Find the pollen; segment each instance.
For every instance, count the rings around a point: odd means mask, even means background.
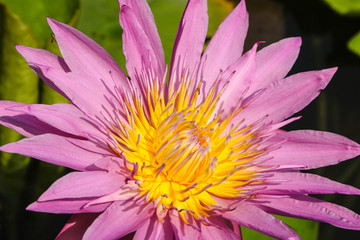
[[[259,143],[262,127],[257,124],[246,126],[232,126],[231,121],[235,115],[240,114],[242,107],[241,103],[230,113],[226,114],[222,113],[219,100],[227,84],[215,83],[203,99],[199,99],[202,82],[193,83],[191,76],[184,74],[180,81],[167,85],[166,80],[157,80],[153,82],[151,74],[144,74],[138,78],[142,79],[144,88],[127,95],[121,95],[121,110],[111,127],[107,130],[113,140],[110,146],[116,154],[125,159],[126,167],[131,173],[131,179],[137,183],[140,197],[144,197],[147,202],[154,202],[160,222],[169,210],[177,210],[186,224],[193,218],[205,222],[213,211],[219,210],[218,199],[224,198],[236,200],[249,198],[258,184],[262,183],[261,172],[251,164],[256,158],[264,153],[267,149],[259,149]],[[136,95],[139,91],[143,94]]]

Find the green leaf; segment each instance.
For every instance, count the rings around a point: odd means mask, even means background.
[[[154,0],[149,2],[150,6],[153,13],[164,50],[165,56],[165,62],[170,65],[172,51],[176,35],[177,29],[187,2],[186,0]]]
[[[324,0],[331,8],[340,14],[345,15],[360,15],[360,1],[358,0]]]
[[[235,7],[234,2],[230,2],[226,0],[208,0],[208,12],[209,16],[208,37],[214,36],[213,35],[221,23],[224,19],[233,9]]]
[[[114,0],[98,0],[96,1],[82,1],[78,29],[94,40],[107,50],[111,55],[117,62],[125,72],[125,58],[122,51],[122,32],[121,28],[119,24],[119,8],[118,1]]]
[[[296,232],[300,235],[301,239],[306,240],[317,240],[318,238],[318,233],[319,223],[317,222],[306,220],[288,217],[278,216],[274,216],[280,219]],[[272,240],[276,238],[274,238],[270,237],[255,231],[254,230],[243,227],[241,227],[243,238],[244,239],[251,239]]]
[[[75,12],[79,7],[79,0],[39,0],[33,1],[29,0],[0,0],[0,2],[5,3],[13,13],[17,15],[21,18],[23,22],[29,25],[33,29],[34,34],[41,43],[42,46],[44,42],[51,35],[51,31],[47,24],[46,17],[48,16],[62,22],[69,22],[73,16]]]
[[[6,5],[0,4],[1,23],[0,24],[1,31],[0,46],[0,99],[4,99],[9,100],[28,103],[36,103],[38,100],[38,78],[32,71],[20,54],[15,50],[15,44],[21,44],[34,47],[38,47],[38,43],[32,33],[31,29],[21,21],[19,17],[10,12]],[[1,155],[1,166],[5,168],[8,171],[14,171],[27,165],[29,159],[23,156],[7,154],[2,152]],[[0,130],[0,145],[10,142],[18,141],[21,136],[12,130],[2,127]]]
[[[187,2],[187,0],[153,0],[148,2],[152,10],[161,39],[165,54],[165,60],[167,64],[170,64],[172,52],[177,30],[184,10]],[[210,38],[215,32],[218,27],[223,20],[234,7],[234,4],[225,0],[209,0],[208,5],[209,23],[208,32],[207,36]]]
[[[38,99],[38,77],[32,71],[20,54],[15,50],[15,44],[22,44],[34,47],[38,47],[38,43],[29,27],[21,21],[19,17],[13,14],[5,5],[0,3],[0,84],[0,99],[5,99],[15,101],[30,103],[36,103]],[[27,168],[31,158],[15,154],[0,152],[0,191],[1,203],[0,212],[2,225],[6,227],[6,235],[8,240],[19,239],[18,235],[19,231],[16,227],[18,224],[18,217],[17,208],[21,201],[21,192],[26,183],[25,178]],[[22,137],[14,131],[1,126],[0,129],[0,145],[19,140]]]
[[[360,31],[350,39],[347,45],[348,48],[353,52],[359,56],[360,56]]]

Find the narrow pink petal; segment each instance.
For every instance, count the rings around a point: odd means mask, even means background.
[[[298,217],[318,221],[326,222],[335,226],[347,229],[360,230],[360,216],[349,210],[340,206],[333,204],[314,198],[304,195],[297,195],[285,196],[284,194],[282,198],[274,198],[270,195],[257,195],[257,199],[259,200],[261,207],[265,209],[268,212],[275,214],[287,216]]]
[[[240,99],[251,84],[251,80],[256,67],[255,63],[256,56],[256,52],[258,44],[255,44],[253,48],[246,53],[240,58],[228,67],[221,78],[223,82],[224,81],[228,81],[228,85],[225,90],[221,96],[221,100],[222,102],[221,106],[225,113],[229,112],[233,108],[235,107]],[[206,81],[206,83],[206,88],[212,87]],[[207,94],[206,89],[204,94]]]
[[[141,227],[137,230],[133,239],[134,240],[159,240],[157,239],[172,240],[173,238],[173,231],[170,222],[169,216],[167,215],[164,219],[163,223],[159,221],[156,215],[153,215],[151,218],[147,219]]]
[[[193,226],[189,225],[186,224],[180,217],[177,211],[171,211],[170,216],[170,220],[174,233],[175,239],[178,240],[184,240],[188,239],[188,236],[192,236],[193,239],[201,239],[201,235],[200,231],[195,229]]]
[[[232,221],[238,224],[278,239],[301,240],[300,236],[280,220],[269,214],[257,207],[249,203],[243,202],[233,211],[225,212],[223,215],[223,217]]]
[[[256,71],[253,77],[251,86],[249,90],[248,95],[262,88],[266,87],[273,82],[283,79],[291,69],[297,58],[300,50],[301,43],[301,39],[299,36],[294,38],[290,38],[284,39],[276,43],[270,45],[264,48],[258,52],[256,60]]]
[[[65,72],[69,72],[71,71],[69,67],[66,64],[63,58],[56,55],[46,50],[42,49],[33,48],[21,45],[17,45],[15,46],[18,52],[23,56],[26,61],[32,63],[34,62],[45,65],[45,64],[50,66],[54,68],[61,69]]]
[[[83,214],[75,214],[71,216],[71,217],[65,225],[64,227],[58,235],[55,240],[81,240],[87,228],[89,227],[99,214],[93,213],[95,214],[89,213],[85,213]]]
[[[211,240],[216,240],[220,239],[227,240],[240,240],[241,238],[234,233],[234,231],[229,228],[221,217],[212,217],[208,220],[215,226],[209,225],[210,226],[202,225],[201,226],[201,235],[202,239]]]
[[[56,55],[45,50],[41,49],[32,48],[20,45],[16,45],[16,48],[18,51],[25,59],[29,64],[34,63],[36,63],[42,65],[47,65],[64,72],[70,72],[69,68],[66,64],[63,58],[60,57]],[[32,68],[39,77],[49,86],[62,95],[67,98],[66,94],[65,94],[53,83],[51,79],[49,79],[42,74],[38,69],[34,68]]]
[[[172,56],[170,72],[170,77],[176,67],[178,72],[184,69],[189,69],[190,72],[193,72],[195,66],[200,63],[200,57],[202,53],[204,42],[206,37],[208,24],[207,5],[207,0],[189,0],[186,7],[178,28],[174,45]]]
[[[208,86],[211,86],[214,81],[215,81],[221,70],[223,71],[227,69],[230,65],[240,58],[243,51],[243,47],[248,28],[248,14],[246,10],[245,1],[243,0],[237,6],[225,19],[221,24],[210,41],[202,57],[202,62],[206,61],[203,71],[205,81]]]
[[[94,239],[118,239],[140,228],[144,222],[148,219],[154,214],[154,210],[151,204],[144,205],[138,206],[131,202],[114,202],[99,216],[87,230],[84,235],[83,240]]]
[[[268,183],[265,190],[258,191],[259,193],[266,194],[331,194],[335,193],[342,194],[353,194],[360,195],[360,190],[354,187],[336,182],[326,178],[316,175],[307,173],[295,172],[272,172],[273,176],[267,177],[265,182]]]
[[[348,221],[355,223],[357,226],[357,230],[359,230],[360,222],[360,215],[359,215],[352,211],[346,208],[339,205],[324,201],[319,200],[308,196],[304,196],[305,199],[310,199],[316,202],[317,202],[317,204],[333,212],[342,217]]]
[[[82,74],[86,74],[92,77],[94,81],[103,81],[106,86],[113,86],[113,79],[109,73],[110,71],[114,79],[119,82],[122,88],[129,89],[129,84],[126,76],[112,57],[99,45],[94,41],[79,31],[65,24],[56,21],[48,17],[48,22],[54,34],[62,55],[66,63],[69,67],[71,71]]]
[[[162,78],[165,72],[165,60],[162,45],[156,27],[154,18],[151,12],[150,8],[145,0],[135,1],[129,1],[119,0],[120,8],[120,23],[123,29],[123,49],[127,60],[126,64],[128,72],[132,80],[136,80],[136,72],[139,73],[145,64],[146,70],[153,68],[159,78]]]
[[[0,124],[12,129],[23,135],[23,136],[30,137],[47,133],[50,133],[58,135],[66,136],[70,137],[71,135],[67,134],[52,126],[46,123],[31,115],[30,115],[15,111],[9,109],[15,107],[25,107],[29,104],[20,103],[9,101],[0,100]]]
[[[165,70],[165,60],[164,53],[159,34],[158,33],[154,17],[148,4],[146,0],[142,0],[138,1],[127,1],[126,4],[130,6],[136,16],[136,17],[142,28],[145,32],[149,40],[155,55],[158,63],[158,68],[159,74],[161,77]],[[125,0],[119,0],[120,4]]]
[[[120,158],[116,155],[114,153],[105,142],[101,142],[96,140],[85,140],[73,138],[67,138],[66,140],[77,147],[82,148],[80,149],[85,149],[86,151],[94,153],[98,155],[105,156],[104,158],[111,157],[113,162],[114,161],[120,161],[121,158]],[[118,165],[122,165],[122,161],[121,163],[115,163]],[[104,159],[102,158],[101,158],[97,160]],[[96,163],[95,161],[94,164]]]
[[[268,157],[273,158],[260,164],[263,166],[290,165],[295,165],[304,166],[300,168],[310,169],[337,164],[340,162],[360,155],[360,145],[353,141],[345,137],[333,133],[327,132],[308,130],[297,130],[299,131],[283,132],[268,140],[266,144],[271,144],[287,140],[281,144],[281,148],[278,149],[269,153]]]
[[[123,201],[128,200],[133,198],[139,194],[139,191],[134,190],[134,191],[129,190],[125,190],[120,188],[120,189],[117,190],[111,193],[95,199],[86,204],[84,207],[85,208],[89,206],[96,205],[102,203],[118,201]]]
[[[105,210],[111,203],[104,203],[91,206],[84,208],[83,206],[87,204],[90,201],[94,199],[95,198],[86,198],[84,199],[64,199],[41,202],[37,201],[29,205],[26,209],[32,211],[40,212],[55,213],[82,213],[101,212]]]
[[[73,103],[85,113],[93,116],[97,116],[102,119],[101,112],[108,112],[108,110],[114,109],[113,102],[109,99],[114,99],[114,93],[108,88],[104,85],[102,81],[86,75],[80,75],[72,72],[66,73],[50,67],[41,65],[34,65],[44,76],[52,80],[69,98]]]
[[[109,194],[115,191],[125,184],[125,177],[119,174],[115,174],[102,171],[90,171],[88,172],[72,172],[66,175],[59,179],[55,182],[39,197],[38,201],[45,201],[61,199],[81,198],[94,197],[98,197]]]
[[[99,132],[81,111],[73,105],[64,103],[60,103],[51,105],[38,104],[26,105],[19,107],[14,107],[10,110],[15,110],[27,114],[31,115],[48,124],[62,131],[75,135],[84,137],[88,137],[88,133],[97,133]]]
[[[97,160],[103,158],[103,155],[90,152],[75,145],[71,143],[64,137],[56,135],[50,134],[43,134],[45,135],[35,136],[31,138],[23,139],[17,142],[11,143],[0,147],[1,151],[16,153],[27,156],[31,157],[36,158],[43,161],[67,167],[77,170],[84,171],[86,167],[92,164]]]
[[[234,122],[239,120],[245,118],[244,124],[250,124],[266,116],[266,122],[278,123],[291,116],[295,113],[301,110],[311,102],[320,92],[320,90],[324,89],[334,74],[337,68],[325,69],[325,70],[305,72],[293,75],[285,79],[273,83],[266,88],[264,92],[263,92],[250,103],[234,118]]]

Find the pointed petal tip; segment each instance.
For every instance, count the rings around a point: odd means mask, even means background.
[[[25,58],[27,55],[32,53],[32,51],[31,51],[33,48],[26,46],[18,44],[16,44],[15,47],[18,52]]]
[[[325,69],[328,71],[329,75],[334,75],[338,69],[338,67],[332,67],[334,68]]]
[[[295,37],[291,37],[280,40],[279,42],[282,42],[286,48],[295,49],[297,49],[301,47],[302,43],[302,38],[299,36]],[[296,50],[297,52],[300,50]]]
[[[360,195],[360,189],[359,189],[355,187],[350,186],[351,190],[350,188],[349,194],[354,195]]]
[[[56,23],[57,21],[48,16],[46,18],[49,25]]]
[[[239,4],[241,7],[242,9],[243,7],[246,11],[246,1],[245,0],[241,0]]]
[[[19,51],[25,47],[25,46],[19,44],[15,44],[15,48]]]
[[[0,151],[4,152],[8,152],[12,153],[13,148],[12,150],[11,146],[15,143],[10,143],[0,146]]]
[[[319,74],[317,79],[320,81],[324,81],[328,83],[333,77],[336,72],[338,68],[339,67],[332,67],[334,68],[330,68],[319,70],[318,71]]]
[[[62,29],[62,25],[66,25],[49,17],[47,17],[47,21],[51,29],[54,33],[55,35],[58,29],[59,30],[61,27]]]
[[[37,211],[36,204],[37,206],[37,201],[36,201],[32,203],[26,207],[26,210],[29,211]]]
[[[246,18],[248,22],[249,14],[247,10],[246,5],[246,4],[245,0],[241,0],[239,4],[235,7],[235,9],[233,10],[237,12],[237,16],[241,17],[241,15],[245,16],[245,20]]]
[[[302,38],[299,36],[295,37],[291,37],[283,39],[278,42],[280,42],[284,44],[284,47],[292,49],[296,49],[301,47],[302,43]],[[299,51],[298,49],[297,51]]]
[[[298,37],[289,38],[293,40],[296,45],[300,47],[302,43],[302,38],[298,36]]]

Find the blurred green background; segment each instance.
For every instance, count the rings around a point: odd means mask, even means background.
[[[247,0],[247,7],[250,14],[250,27],[245,47],[248,50],[255,42],[265,40],[267,45],[285,37],[301,36],[303,40],[301,53],[291,73],[338,66],[339,70],[326,90],[321,93],[320,97],[298,114],[304,117],[286,128],[289,129],[314,129],[330,131],[344,135],[360,143],[360,101],[358,93],[360,85],[360,0]],[[118,23],[119,8],[116,0],[0,0],[0,99],[32,103],[47,103],[64,102],[65,100],[41,82],[15,50],[14,45],[18,44],[45,49],[60,54],[46,21],[47,16],[74,26],[95,40],[111,54],[124,70],[125,61],[122,52],[121,37],[122,31]],[[25,211],[26,206],[37,199],[53,182],[70,170],[21,156],[0,153],[0,239],[12,240],[23,239],[54,239],[70,216]],[[153,11],[165,51],[166,63],[170,62],[171,52],[178,24],[185,6],[186,0],[148,0]],[[310,221],[287,218],[281,218],[298,232],[304,240],[339,239],[360,239],[360,233]],[[319,169],[314,172],[338,181],[360,187],[360,158],[336,166]],[[208,0],[210,20],[207,42],[209,40],[222,20],[238,2],[229,0]],[[358,196],[329,195],[317,197],[346,206],[360,214],[360,200]],[[0,145],[22,138],[12,131],[0,126]],[[244,239],[272,239],[266,236],[244,229]]]

